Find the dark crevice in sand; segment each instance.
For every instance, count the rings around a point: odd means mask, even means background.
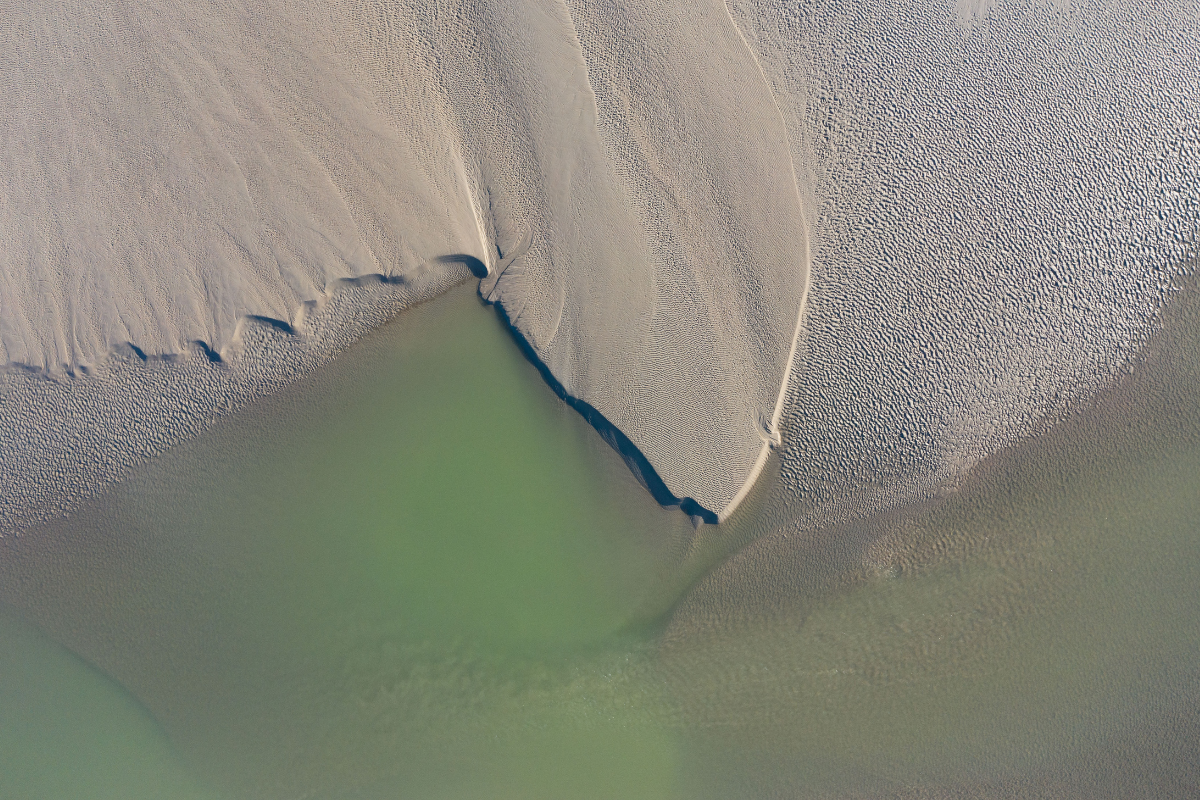
[[[201,340],[194,340],[192,343],[195,347],[210,363],[219,364],[223,362],[222,357],[216,352],[205,342]]]
[[[548,386],[567,404],[579,413],[623,459],[639,482],[648,490],[657,503],[665,507],[678,506],[683,512],[708,524],[718,524],[718,514],[702,506],[691,497],[678,498],[671,492],[647,458],[627,436],[600,412],[588,403],[569,394],[538,356],[525,338],[512,323],[505,308],[498,302],[490,301],[483,293],[480,285],[480,299],[493,306],[507,329],[529,362],[535,366]]]
[[[247,315],[244,319],[272,327],[287,335],[295,335],[296,332],[292,325],[284,321],[270,317],[258,315]]]
[[[473,255],[457,253],[438,257],[436,261],[441,264],[460,264],[466,267],[474,277],[481,279],[487,276],[488,272],[488,268],[481,259]]]

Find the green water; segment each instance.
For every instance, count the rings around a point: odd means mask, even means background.
[[[57,798],[101,798],[119,800],[142,798],[210,798],[186,771],[164,735],[149,714],[122,687],[66,649],[11,618],[0,616],[0,754],[0,797],[33,800]]]
[[[139,471],[69,519],[4,543],[4,599],[122,683],[147,707],[197,774],[221,791],[252,796],[377,796],[398,786],[421,796],[623,796],[661,796],[671,777],[671,737],[628,721],[638,716],[636,699],[561,702],[581,672],[593,678],[595,653],[639,647],[625,630],[657,612],[667,567],[693,530],[686,516],[659,508],[590,427],[554,396],[471,286],[410,310],[351,349],[316,375],[224,422]]]
[[[1137,383],[1068,424],[985,465],[951,498],[870,523],[886,535],[827,559],[833,534],[792,537],[773,534],[771,479],[734,524],[695,530],[681,513],[658,508],[599,437],[551,393],[469,286],[401,315],[311,377],[175,448],[66,520],[0,542],[0,596],[13,620],[0,625],[0,797],[635,798],[863,795],[1080,773],[1112,749],[1151,735],[1167,707],[1200,704],[1200,434],[1200,373],[1194,308],[1185,307]]]

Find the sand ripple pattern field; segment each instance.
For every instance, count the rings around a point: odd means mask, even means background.
[[[1065,410],[1123,373],[1156,326],[1160,307],[1199,250],[1200,208],[1200,4],[1096,1],[971,3],[946,0],[880,0],[871,3],[746,0],[732,4],[735,18],[752,41],[791,127],[796,162],[813,214],[812,283],[784,427],[781,471],[793,499],[775,514],[782,525],[807,527],[875,511],[955,483],[984,456],[1052,425]]]

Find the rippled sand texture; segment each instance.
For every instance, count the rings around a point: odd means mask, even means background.
[[[376,274],[401,283],[472,264],[491,271],[482,287],[567,392],[617,426],[649,461],[665,485],[664,499],[693,497],[710,517],[732,507],[761,466],[776,422],[807,280],[807,240],[782,117],[753,55],[720,2],[686,3],[645,12],[606,3],[394,3],[351,0],[338,3],[203,3],[15,5],[4,10],[0,47],[4,61],[0,300],[0,361],[56,369],[96,363],[125,341],[151,354],[179,353],[197,340],[223,355],[249,315],[295,323],[304,302],[321,298],[335,280]]]
[[[397,313],[467,280],[471,274],[462,266],[395,281],[373,278],[341,280],[319,303],[311,304],[293,329],[261,320],[246,320],[239,330],[238,339],[224,360],[197,343],[180,354],[155,358],[129,346],[121,347],[96,367],[66,376],[25,369],[0,370],[0,536],[14,534],[67,512],[124,476],[130,469],[207,429],[215,420],[286,386],[333,358],[358,338]]]
[[[1200,219],[1200,60],[1197,3],[951,3],[931,0],[813,3],[743,0],[636,11],[603,3],[422,5],[377,3],[123,6],[6,6],[0,26],[4,108],[0,208],[0,360],[41,368],[101,362],[111,346],[128,341],[148,353],[186,353],[195,339],[228,356],[251,314],[302,325],[302,301],[327,298],[339,279],[376,273],[428,293],[456,282],[467,266],[490,271],[481,284],[582,412],[623,448],[625,435],[663,479],[659,499],[694,497],[707,519],[736,505],[783,426],[790,432],[779,466],[793,493],[769,513],[777,524],[809,528],[926,495],[1001,446],[1038,431],[1119,373],[1151,331],[1172,276],[1195,250]],[[157,451],[102,432],[75,460],[127,464]],[[97,489],[92,471],[56,466],[65,495],[86,497]],[[145,421],[148,441],[174,442],[144,402],[128,410]],[[790,346],[807,284],[810,227],[814,281],[793,360]],[[211,416],[183,402],[170,413],[198,431]],[[776,401],[792,359],[786,410]],[[16,392],[7,405],[25,407],[38,398]]]
[[[1007,798],[1190,797],[1195,795],[1200,710],[1200,594],[1200,536],[1200,295],[1191,279],[1165,313],[1164,329],[1143,352],[1138,365],[1044,436],[1019,444],[979,464],[957,490],[938,500],[815,533],[780,532],[759,539],[707,575],[673,612],[658,662],[689,732],[692,774],[704,797]]]
[[[113,783],[125,772],[101,758],[164,760],[155,719],[190,767],[230,798],[914,798],[1193,798],[1200,745],[1200,593],[1200,292],[1180,292],[1137,367],[1051,432],[991,457],[945,498],[815,534],[768,533],[703,576],[652,632],[632,625],[672,583],[705,536],[736,533],[745,516],[694,531],[681,514],[657,506],[591,428],[555,398],[467,286],[384,325],[325,367],[154,460],[71,515],[0,543],[0,602],[119,681],[151,714],[118,711],[75,679],[41,717],[1,703],[0,716],[51,740],[73,714],[84,745],[56,752]],[[46,696],[44,675],[62,674],[62,661],[0,619],[0,659],[19,668],[0,675],[0,695]],[[11,785],[38,788],[59,775],[40,766],[45,740],[29,734],[0,751],[0,796]],[[499,415],[471,414],[482,396]],[[94,736],[100,725],[137,736]]]
[[[1098,1],[961,3],[939,0],[850,1],[738,0],[730,6],[759,55],[789,124],[802,187],[812,186],[813,244],[812,283],[785,422],[789,434],[780,469],[792,491],[791,501],[774,513],[780,524],[806,528],[879,510],[956,479],[988,452],[1042,429],[1066,408],[1118,375],[1151,331],[1174,274],[1197,252],[1200,213],[1200,4]]]

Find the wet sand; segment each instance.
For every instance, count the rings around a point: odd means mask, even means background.
[[[1195,742],[1186,711],[1200,698],[1197,507],[1200,454],[1200,303],[1189,288],[1165,316],[1165,330],[1127,377],[1052,432],[994,456],[942,499],[839,529],[801,536],[769,530],[778,484],[749,499],[741,521],[694,530],[684,517],[655,505],[599,437],[551,393],[487,310],[466,290],[421,307],[288,392],[262,402],[157,461],[66,521],[1,543],[4,604],[112,675],[145,706],[195,773],[230,796],[415,796],[872,797],[1007,796],[1024,791],[1094,795],[1093,766],[1115,751],[1127,766],[1112,795],[1139,788],[1142,767],[1161,796],[1187,797]],[[457,359],[488,361],[471,396],[490,399],[479,430],[448,431],[443,420],[466,419],[437,390],[438,381],[473,381],[476,370],[444,372]],[[420,511],[427,492],[452,494],[459,509],[450,517]],[[411,472],[395,461],[398,436],[431,467]],[[390,406],[363,416],[381,396],[407,398],[408,418]],[[499,498],[516,479],[529,497]],[[359,470],[395,479],[360,485]]]

